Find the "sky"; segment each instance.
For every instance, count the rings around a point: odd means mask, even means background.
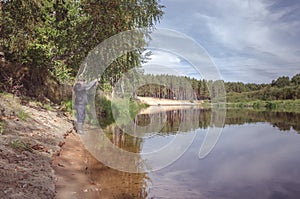
[[[239,81],[247,83],[269,83],[273,80],[281,76],[287,76],[291,77],[300,72],[300,1],[296,0],[161,0],[161,4],[166,6],[164,10],[165,13],[161,21],[156,27],[160,28],[173,30],[181,33],[191,38],[201,46],[207,53],[211,60],[219,71],[221,79],[228,81],[235,82]],[[150,61],[143,66],[147,72],[163,70],[161,66],[166,66],[166,68],[176,68],[175,73],[186,75],[197,78],[202,78],[198,71],[192,71],[191,66],[186,59],[177,54],[158,50],[154,50]],[[152,67],[150,71],[148,69]]]

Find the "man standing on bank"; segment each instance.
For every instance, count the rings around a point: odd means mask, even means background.
[[[78,134],[84,134],[83,129],[83,125],[85,118],[86,111],[86,106],[88,102],[87,91],[93,87],[93,86],[98,85],[98,79],[96,79],[87,84],[84,78],[80,77],[79,77],[77,82],[74,86],[75,98],[75,108],[77,113],[77,117],[76,130]]]

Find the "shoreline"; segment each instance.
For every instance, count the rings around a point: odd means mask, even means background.
[[[90,166],[90,162],[93,158],[91,154],[86,150],[83,144],[79,135],[73,131],[65,137],[65,142],[61,149],[60,155],[53,158],[53,167],[55,171],[56,180],[55,181],[55,199],[85,198],[99,198],[101,190],[101,185],[93,181],[90,174],[92,169]]]
[[[165,99],[161,98],[147,97],[142,97],[138,96],[137,99],[141,102],[146,104],[150,106],[198,106],[204,103],[204,101],[202,100],[179,100]]]

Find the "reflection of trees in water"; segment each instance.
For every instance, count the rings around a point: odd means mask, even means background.
[[[277,127],[281,130],[289,130],[292,128],[298,132],[299,134],[300,132],[300,115],[299,113],[283,112],[261,111],[257,111],[249,109],[228,109],[226,115],[226,119],[225,124],[240,124],[262,122],[268,122]]]
[[[104,131],[106,135],[114,145],[118,146],[118,147],[130,152],[139,153],[141,150],[141,144],[143,140],[142,138],[135,137],[128,134],[124,132],[121,128],[114,124],[109,126],[104,130]]]
[[[247,123],[268,122],[279,128],[281,130],[289,130],[292,128],[300,133],[300,113],[282,112],[262,111],[258,111],[251,109],[228,109],[226,113],[225,125],[237,124],[241,125]],[[205,129],[212,126],[211,122],[212,112],[210,109],[200,109],[195,108],[191,109],[185,109],[169,111],[165,113],[154,113],[154,118],[161,118],[163,114],[166,114],[167,118],[166,122],[163,127],[159,133],[169,133],[186,132],[200,128]],[[146,115],[138,115],[139,121],[145,119],[150,117]],[[147,132],[153,132],[150,125]]]
[[[187,132],[198,128],[207,127],[210,122],[211,111],[207,109],[198,109],[193,108],[189,109],[181,109],[155,113],[151,114],[141,114],[136,117],[137,125],[144,126],[145,131],[147,131],[143,133],[168,133]],[[162,124],[161,128],[157,129],[156,121]],[[153,121],[151,126],[150,117]],[[164,116],[166,119],[164,120]]]
[[[300,113],[282,112],[262,111],[258,111],[251,109],[228,109],[226,113],[225,125],[236,124],[254,123],[259,122],[268,122],[279,128],[281,130],[289,130],[292,128],[300,133]],[[208,128],[211,124],[212,111],[209,109],[195,109],[187,109],[171,111],[166,111],[167,118],[167,122],[163,128],[162,128],[161,132],[166,133],[176,133],[177,131],[182,131],[184,132],[197,129],[198,128]],[[154,117],[160,117],[161,113],[154,113],[157,115]],[[181,129],[179,130],[179,125]]]
[[[143,114],[137,115],[132,125],[138,126],[142,126],[145,135],[154,133],[159,134],[175,134],[178,132],[188,132],[200,128],[205,129],[212,126],[211,122],[212,112],[210,109],[204,109],[192,108],[190,109],[181,109],[150,114]],[[300,133],[300,113],[282,112],[262,111],[258,111],[251,109],[228,109],[226,113],[225,125],[230,125],[237,124],[241,125],[247,123],[268,122],[282,130],[289,130],[292,128]],[[130,142],[135,145],[140,145],[142,140],[134,135],[140,135],[142,132],[132,132],[133,136],[128,135],[119,128],[113,125],[114,130],[110,130],[115,132],[113,143],[120,147],[124,147],[129,148],[130,145],[126,144],[125,140],[131,140]],[[160,129],[158,128],[158,124],[162,124]],[[136,153],[135,150],[129,150]],[[136,131],[133,126],[133,131]]]

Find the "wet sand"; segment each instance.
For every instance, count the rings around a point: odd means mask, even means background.
[[[56,182],[56,199],[69,199],[71,198],[84,199],[88,198],[93,199],[103,198],[108,199],[121,199],[145,198],[147,194],[148,182],[146,174],[135,174],[118,171],[110,168],[104,165],[93,157],[84,147],[78,134],[71,133],[66,138],[65,143],[59,156],[55,157],[53,164],[54,164],[55,172],[57,177]]]
[[[100,189],[99,185],[98,185],[92,181],[89,175],[89,170],[88,163],[89,153],[85,149],[78,135],[73,133],[71,133],[66,137],[65,142],[60,153],[60,155],[55,157],[53,163],[55,171],[56,177],[56,197],[54,197],[58,199],[81,198],[97,198],[98,193]]]

